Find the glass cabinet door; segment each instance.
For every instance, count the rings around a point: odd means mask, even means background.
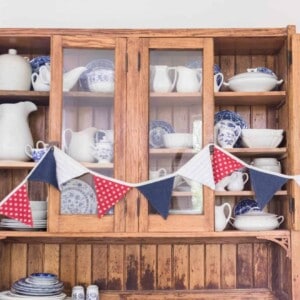
[[[144,43],[143,53],[146,57],[144,67],[148,74],[148,82],[144,84],[145,95],[147,89],[148,109],[144,116],[148,121],[147,144],[144,149],[147,153],[147,170],[144,174],[146,180],[161,179],[166,176],[174,174],[183,166],[209,142],[211,142],[214,107],[212,90],[213,66],[212,44],[210,40],[194,39],[151,39]],[[173,190],[169,208],[169,215],[165,221],[145,198],[142,204],[142,211],[147,217],[147,221],[141,220],[141,229],[149,231],[200,231],[213,230],[212,223],[213,216],[212,212],[213,193],[199,183],[182,176],[176,175],[174,181]]]
[[[117,230],[114,226],[114,217],[123,214],[122,201],[107,211],[103,217],[98,218],[97,199],[94,184],[94,175],[99,174],[115,178],[122,179],[124,170],[122,155],[119,155],[119,145],[122,144],[122,139],[117,132],[123,126],[121,118],[115,119],[116,112],[123,111],[121,99],[125,91],[115,78],[125,76],[121,57],[125,58],[124,49],[124,40],[93,38],[72,38],[64,37],[56,41],[59,46],[60,51],[56,51],[52,62],[56,67],[52,79],[51,97],[57,97],[57,114],[55,114],[55,121],[59,125],[52,133],[52,139],[60,141],[62,150],[75,161],[81,164],[91,171],[79,177],[74,178],[64,183],[58,196],[59,200],[55,206],[57,212],[52,225],[53,230],[64,231],[81,231],[96,232],[103,231],[107,232]]]

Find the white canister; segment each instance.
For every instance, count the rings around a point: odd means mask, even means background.
[[[192,122],[193,129],[192,127],[193,141],[193,149],[200,151],[202,148],[202,121],[201,116],[195,116],[193,119],[193,124]]]
[[[90,285],[87,287],[86,300],[99,300],[99,289],[97,285]]]
[[[83,286],[77,285],[79,286],[74,286],[72,289],[72,300],[83,300],[85,299],[85,295]]]

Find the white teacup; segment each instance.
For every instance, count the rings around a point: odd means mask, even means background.
[[[167,170],[163,168],[161,168],[157,170],[150,170],[149,173],[149,177],[151,180],[154,179],[168,175],[167,174]]]
[[[214,76],[214,92],[218,92],[220,89],[223,83],[224,79],[224,75],[220,72],[218,74],[217,72]]]

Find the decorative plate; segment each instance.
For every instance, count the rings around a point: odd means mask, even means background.
[[[50,56],[40,56],[33,58],[30,62],[32,69],[33,74],[34,72],[39,73],[39,70],[40,66],[47,64],[47,63],[50,64]]]
[[[32,300],[33,298],[32,296],[22,295],[16,294],[12,292],[7,290],[7,291],[0,292],[0,300],[13,300],[28,299]],[[34,300],[59,300],[68,299],[66,294],[64,293],[59,293],[61,294],[50,296],[34,296]]]
[[[95,72],[93,71],[98,70],[105,69],[114,70],[114,62],[108,59],[98,59],[90,62],[86,65],[87,70],[81,74],[80,78],[79,79],[79,84],[82,90],[89,91],[88,82],[88,78],[89,74]]]
[[[97,204],[96,195],[94,191],[91,186],[82,180],[77,179],[73,179],[62,185],[61,198],[61,214],[97,214]]]
[[[251,210],[259,211],[261,210],[258,205],[258,204],[255,200],[247,198],[240,201],[236,204],[233,211],[235,216],[243,214]]]
[[[159,148],[164,147],[163,135],[167,133],[175,133],[174,129],[171,124],[161,120],[152,120],[154,121],[150,121],[149,138],[149,143],[151,147],[155,148]]]

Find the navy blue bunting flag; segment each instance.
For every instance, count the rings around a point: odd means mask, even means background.
[[[159,181],[154,182],[139,186],[137,188],[147,199],[160,215],[165,219],[166,219],[169,213],[169,209],[171,198],[173,187],[174,180],[175,176],[173,176],[166,179],[163,179]]]
[[[251,182],[253,188],[255,193],[256,199],[257,202],[260,208],[263,209],[271,199],[276,192],[287,182],[288,178],[283,177],[266,173],[262,171],[262,172],[253,169],[249,169]]]
[[[58,189],[58,184],[56,174],[56,163],[53,152],[53,148],[52,148],[48,150],[48,151],[42,159],[34,169],[33,169],[31,174],[29,175],[28,180],[45,182],[50,184],[54,186],[54,187]]]

